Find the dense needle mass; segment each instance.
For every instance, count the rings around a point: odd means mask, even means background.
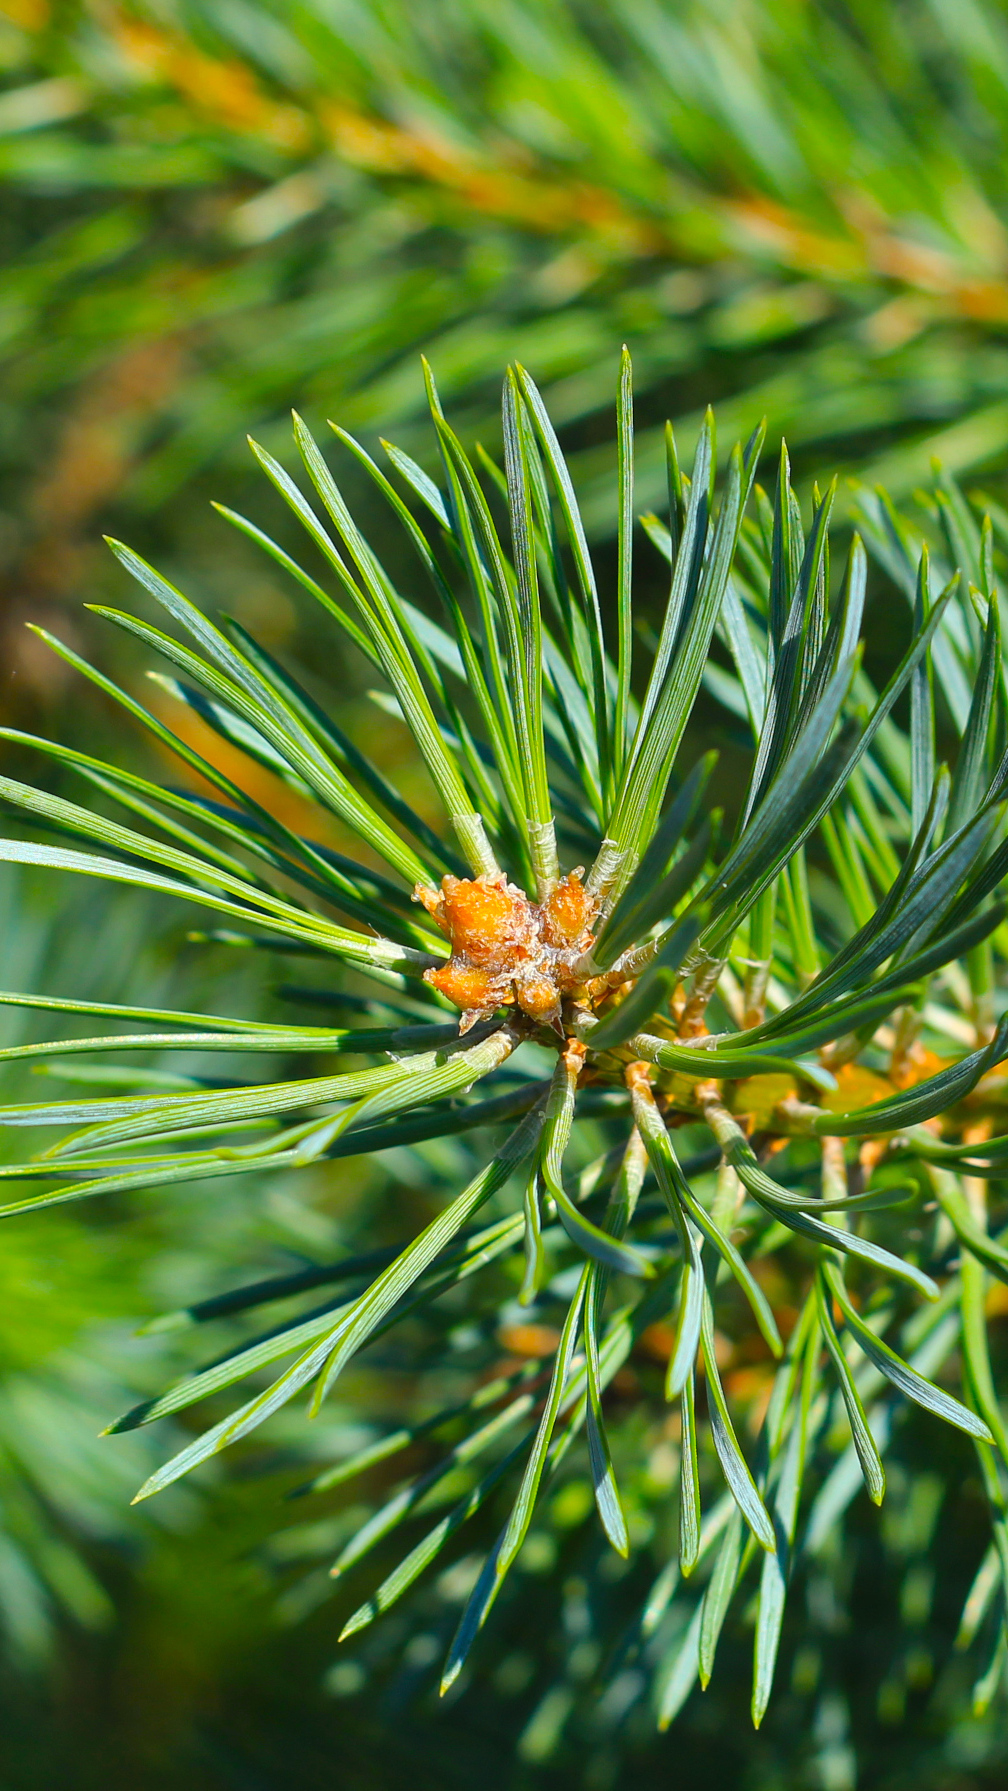
[[[324,1468],[307,1490],[321,1494],[452,1424],[457,1441],[364,1520],[335,1563],[341,1578],[403,1522],[425,1519],[427,1491],[449,1474],[453,1502],[345,1622],[354,1635],[401,1598],[500,1486],[507,1516],[468,1595],[443,1674],[452,1685],[523,1548],[550,1481],[584,1472],[605,1541],[636,1575],[634,1524],[661,1495],[656,1570],[633,1640],[662,1727],[710,1671],[730,1600],[759,1563],[752,1713],[761,1721],[775,1675],[788,1583],[862,1482],[876,1504],[885,1494],[884,1451],[908,1399],[970,1439],[997,1535],[1008,1525],[1008,1438],[987,1345],[986,1274],[1008,1275],[998,1190],[1008,1153],[1006,980],[1008,720],[993,532],[946,479],[936,492],[933,551],[874,494],[861,497],[861,531],[907,601],[902,655],[879,692],[861,662],[868,554],[855,534],[836,590],[829,574],[830,487],[804,521],[783,449],[772,498],[755,483],[763,432],[733,451],[719,483],[712,417],[703,422],[689,475],[668,429],[668,519],[642,519],[671,576],[651,664],[632,663],[632,394],[628,355],[619,371],[618,639],[610,644],[574,486],[540,393],[522,368],[507,373],[502,410],[504,465],[482,480],[429,387],[441,486],[398,448],[387,452],[429,532],[362,446],[340,429],[339,440],[392,506],[440,603],[440,622],[405,599],[356,525],[321,448],[297,417],[294,433],[313,498],[261,447],[258,461],[307,530],[341,602],[244,517],[228,519],[306,587],[371,660],[409,726],[452,831],[443,839],[274,656],[236,622],[214,623],[128,548],[116,553],[193,647],[120,611],[103,612],[183,674],[164,681],[213,731],[306,789],[384,865],[380,875],[305,838],[66,647],[54,647],[182,758],[197,788],[155,784],[88,755],[19,734],[126,809],[128,821],[2,777],[0,799],[25,811],[46,838],[0,840],[0,856],[168,891],[222,917],[222,939],[261,949],[269,934],[324,964],[319,995],[365,1023],[304,1027],[66,1000],[50,1006],[156,1030],[31,1043],[6,1057],[120,1050],[266,1052],[275,1066],[257,1081],[131,1069],[120,1088],[0,1107],[0,1124],[64,1129],[38,1157],[0,1170],[43,1187],[2,1211],[246,1173],[274,1174],[398,1147],[444,1165],[422,1229],[402,1245],[309,1274],[330,1292],[117,1420],[127,1430],[253,1381],[246,1400],[196,1433],[139,1491],[146,1498],[250,1433],[306,1388],[314,1417],[351,1360],[408,1314],[421,1361],[444,1361],[460,1309],[473,1311],[451,1398]],[[704,803],[716,753],[682,764],[704,672],[753,735],[748,779],[727,819]],[[234,1313],[310,1293],[302,1272],[228,1293]],[[992,1553],[986,1581],[996,1590],[995,1667],[1007,1666],[1008,1552]],[[664,1437],[679,1499],[649,1491],[647,1429]],[[936,692],[960,741],[952,771],[937,763]],[[534,1340],[535,1360],[518,1368],[499,1352],[518,1331]],[[516,1297],[530,1325],[499,1322]],[[630,1399],[609,1398],[626,1363]],[[433,991],[462,1011],[457,1031]]]

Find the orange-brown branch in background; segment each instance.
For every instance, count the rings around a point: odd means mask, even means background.
[[[328,142],[345,160],[374,174],[407,176],[457,197],[469,212],[506,219],[537,232],[567,236],[580,230],[603,240],[619,255],[720,259],[740,237],[761,246],[784,268],[843,283],[883,278],[930,297],[939,312],[991,322],[1008,322],[1008,283],[1004,271],[1005,249],[992,213],[985,254],[980,256],[910,240],[865,193],[851,188],[835,195],[844,222],[834,231],[763,195],[682,194],[686,205],[701,202],[709,220],[720,220],[706,247],[683,243],[678,206],[670,199],[663,217],[638,210],[610,188],[584,180],[563,180],[552,170],[535,166],[523,144],[489,157],[484,146],[461,145],[423,125],[403,125],[366,110],[343,96],[321,93],[301,105],[273,97],[245,62],[208,56],[181,34],[114,12],[107,23],[123,54],[145,73],[175,88],[198,112],[229,129],[259,136],[298,157]]]

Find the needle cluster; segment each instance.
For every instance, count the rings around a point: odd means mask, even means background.
[[[319,444],[294,420],[306,485],[255,443],[252,451],[309,538],[305,565],[242,515],[223,516],[291,577],[374,668],[381,703],[406,720],[447,825],[418,812],[305,684],[232,618],[215,623],[127,547],[112,548],[166,615],[170,633],[118,610],[101,612],[171,666],[160,683],[222,738],[318,804],[320,827],[301,834],[138,700],[55,639],[50,645],[183,763],[188,783],[158,783],[76,749],[5,731],[91,785],[92,806],[3,777],[0,794],[47,836],[0,841],[0,856],[159,891],[209,912],[217,941],[293,949],[325,967],[307,998],[335,1010],[329,1026],[4,995],[114,1028],[11,1048],[8,1057],[143,1051],[266,1055],[265,1078],[135,1071],[115,1093],[0,1106],[0,1125],[58,1128],[58,1142],[0,1177],[44,1185],[5,1204],[7,1214],[113,1192],[284,1171],[409,1148],[427,1177],[436,1213],[404,1244],[259,1282],[165,1320],[186,1326],[324,1292],[112,1424],[122,1431],[214,1401],[212,1417],[140,1489],[144,1499],[256,1430],[303,1390],[315,1415],[358,1352],[409,1318],[422,1360],[444,1360],[451,1313],[471,1301],[468,1379],[316,1474],[306,1491],[320,1497],[377,1468],[400,1480],[340,1549],[338,1578],[414,1522],[421,1531],[343,1624],[355,1636],[410,1590],[462,1528],[502,1515],[448,1645],[443,1688],[455,1682],[541,1512],[582,1473],[604,1548],[644,1578],[627,1648],[662,1726],[709,1675],[729,1609],[755,1611],[753,1720],[763,1719],[774,1679],[789,1585],[839,1529],[859,1483],[881,1503],[890,1444],[910,1402],[973,1450],[994,1537],[964,1617],[966,1642],[981,1653],[977,1703],[993,1698],[1006,1664],[1008,1441],[989,1350],[988,1277],[1008,1281],[1001,1189],[1008,1157],[1006,927],[1008,720],[995,530],[942,474],[915,525],[866,492],[839,577],[830,566],[831,486],[802,511],[783,448],[770,491],[758,484],[762,429],[718,470],[712,417],[702,425],[688,474],[667,429],[668,510],[639,522],[669,581],[659,630],[645,636],[632,605],[635,518],[631,367],[624,354],[617,398],[617,576],[603,603],[571,476],[541,395],[523,368],[508,371],[503,396],[503,465],[467,454],[429,383],[437,478],[387,443],[388,472],[341,428],[334,435],[406,533],[427,591],[402,592],[358,526]],[[749,744],[727,815],[710,804],[715,754],[688,763],[689,721],[703,685]],[[886,575],[892,662],[881,690],[862,664],[869,551]],[[641,1415],[663,1438],[679,1493],[654,1492],[635,1447]],[[368,847],[368,866],[320,844],[328,814]],[[453,1503],[430,1528],[423,1515],[450,1474]],[[640,1534],[663,1537],[649,1582]],[[244,1380],[244,1403],[220,1411],[225,1390]]]

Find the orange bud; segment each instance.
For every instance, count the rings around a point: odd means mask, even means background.
[[[573,873],[560,880],[542,907],[542,934],[547,944],[560,949],[578,944],[586,933],[594,916],[596,905],[594,900],[582,884],[577,874]]]
[[[506,885],[481,878],[470,881],[444,877],[442,888],[442,903],[445,922],[454,952],[462,954],[473,964],[489,969],[505,970],[513,967],[516,957],[525,955],[532,934],[531,906],[524,895],[511,892]]]
[[[558,1019],[560,1012],[560,1001],[555,981],[548,975],[530,972],[515,982],[518,1005],[529,1017],[539,1022],[548,1024]]]
[[[514,998],[505,979],[495,978],[485,970],[454,960],[424,972],[424,979],[455,1005],[462,1010],[491,1013],[499,1006],[512,1004]]]

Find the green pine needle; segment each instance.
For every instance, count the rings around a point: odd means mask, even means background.
[[[316,803],[319,825],[303,838],[67,649],[56,647],[223,797],[220,803],[10,729],[131,815],[133,823],[4,777],[0,795],[32,831],[0,843],[0,857],[156,890],[321,956],[337,1003],[351,973],[392,1020],[315,1028],[91,1001],[0,996],[119,1029],[8,1048],[10,1059],[148,1049],[270,1053],[278,1069],[258,1082],[49,1066],[107,1087],[0,1106],[0,1125],[56,1130],[56,1143],[2,1177],[58,1184],[4,1204],[7,1214],[117,1191],[315,1165],[396,1146],[420,1150],[469,1131],[476,1171],[417,1236],[386,1256],[232,1292],[231,1313],[328,1287],[321,1308],[298,1311],[111,1425],[119,1432],[181,1410],[293,1359],[147,1478],[143,1500],[251,1433],[305,1389],[314,1416],[358,1353],[410,1316],[437,1331],[440,1298],[480,1275],[498,1309],[519,1292],[536,1362],[371,1445],[312,1483],[318,1493],[452,1423],[444,1453],[387,1499],[341,1547],[339,1577],[451,1487],[451,1506],[345,1623],[354,1634],[400,1597],[487,1501],[504,1524],[463,1609],[443,1685],[460,1674],[547,1499],[578,1459],[589,1475],[601,1530],[621,1559],[634,1550],[632,1432],[608,1394],[630,1356],[663,1339],[669,1398],[681,1399],[678,1551],[642,1611],[642,1635],[662,1634],[670,1602],[693,1610],[652,1655],[659,1724],[670,1722],[697,1675],[706,1686],[728,1615],[760,1562],[752,1710],[758,1724],[771,1695],[789,1581],[816,1526],[840,1413],[872,1500],[883,1500],[887,1436],[905,1398],[969,1436],[986,1471],[994,1534],[1006,1513],[990,1450],[1008,1451],[986,1346],[984,1277],[1008,1278],[999,1187],[1008,1146],[1005,908],[1008,728],[993,534],[940,474],[928,548],[873,494],[833,589],[829,532],[833,485],[804,521],[782,450],[773,502],[754,484],[764,431],[730,452],[720,484],[709,417],[687,480],[668,431],[669,515],[644,525],[670,566],[669,595],[650,666],[633,659],[634,446],[629,355],[622,357],[617,410],[617,567],[612,606],[601,596],[571,478],[540,394],[521,368],[504,379],[504,466],[467,453],[427,379],[444,489],[389,446],[396,486],[342,428],[338,448],[366,470],[427,581],[402,590],[356,525],[332,468],[297,417],[295,443],[339,546],[278,460],[255,450],[317,552],[317,579],[243,518],[224,513],[318,603],[320,631],[340,631],[372,660],[429,776],[429,802],[411,801],[244,627],[223,632],[127,547],[113,550],[193,646],[118,611],[99,611],[185,676],[162,681],[220,737]],[[881,559],[907,595],[884,689],[875,690],[861,661],[869,552]],[[751,732],[748,773],[736,788],[688,743],[704,679]],[[381,871],[322,845],[326,810],[384,865]],[[660,1412],[663,1392],[634,1368],[630,1397]],[[327,1073],[295,1075],[296,1059],[312,1052],[337,1060]],[[698,1604],[678,1583],[703,1565],[711,1569]],[[945,1389],[960,1330],[960,1397]],[[938,732],[950,736],[951,774],[935,763]],[[203,1322],[200,1305],[164,1322]]]

